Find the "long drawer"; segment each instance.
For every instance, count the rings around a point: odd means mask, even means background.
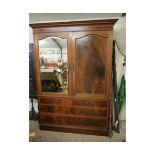
[[[108,107],[109,102],[107,100],[101,99],[90,99],[86,98],[86,99],[73,98],[73,99],[70,97],[40,97],[39,99],[39,103],[44,104],[60,105],[69,106],[80,106],[95,107]]]
[[[39,111],[42,112],[50,113],[65,114],[79,115],[84,116],[91,116],[102,117],[106,117],[107,115],[107,109],[105,108],[97,108],[93,109],[95,108],[79,107],[63,106],[55,106],[48,104],[40,104],[39,107]]]
[[[88,118],[77,116],[79,117],[75,116],[67,116],[61,115],[57,116],[59,115],[54,115],[40,114],[40,123],[43,124],[47,123],[55,125],[68,125],[79,126],[94,127],[107,128],[107,119],[101,118]]]

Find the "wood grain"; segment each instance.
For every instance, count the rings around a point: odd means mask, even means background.
[[[105,127],[106,129],[107,121],[107,120],[103,118],[94,118],[77,116],[73,116],[67,115],[69,116],[64,115],[66,116],[59,115],[55,115],[49,114],[51,115],[45,114],[39,114],[41,115],[40,122],[41,123],[59,124],[59,125],[63,124],[61,125],[74,125],[83,126],[87,126],[92,127],[90,126],[97,127],[103,127],[101,128]]]
[[[105,39],[99,36],[95,35],[86,35],[88,36],[84,36],[81,38],[76,39],[76,93],[79,94],[105,94],[105,46]]]
[[[94,109],[94,108],[83,107],[79,107],[65,106],[57,106],[46,104],[47,105],[43,104],[40,104],[39,106],[39,110],[40,112],[49,113],[61,114],[65,114],[78,115],[86,117],[88,116],[101,117],[107,117],[107,111],[106,107],[105,109],[98,108]]]

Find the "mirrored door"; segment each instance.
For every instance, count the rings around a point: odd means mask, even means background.
[[[47,37],[38,41],[39,46],[39,50],[40,68],[40,73],[41,87],[41,91],[44,92],[63,93],[68,94],[68,63],[67,44],[67,39],[65,39],[57,37]]]

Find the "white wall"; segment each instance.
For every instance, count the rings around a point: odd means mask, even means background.
[[[29,43],[34,43],[33,34],[32,28],[30,26],[29,28]]]
[[[122,13],[30,13],[29,20],[30,23],[34,23],[49,22],[62,21],[66,21],[83,20],[100,19],[111,18],[117,18],[121,17]]]
[[[30,14],[30,23],[49,22],[61,21],[86,20],[90,19],[91,20],[109,18],[119,18],[118,22],[116,23],[114,27],[114,31],[115,37],[122,52],[123,51],[125,54],[126,50],[126,17],[121,17],[121,13],[116,13],[108,14],[110,13],[104,14],[105,13],[97,14],[58,14],[40,14],[32,13],[34,14]],[[116,49],[116,54],[117,76],[118,88],[120,85],[120,83],[123,72],[123,68],[122,64],[124,60],[124,58],[119,52],[117,48]],[[126,108],[125,103],[122,108],[122,110],[120,114],[120,120],[126,120]],[[30,27],[29,32],[29,37],[30,43],[33,43],[33,37],[32,30]]]
[[[114,28],[114,33],[115,39],[116,39],[120,49],[122,53],[126,53],[126,17],[121,17],[115,25]],[[116,64],[117,76],[117,80],[118,88],[120,87],[121,79],[122,76],[124,72],[123,64],[124,60],[124,56],[121,55],[117,47],[116,48]],[[123,104],[120,114],[120,120],[126,120],[126,104]]]

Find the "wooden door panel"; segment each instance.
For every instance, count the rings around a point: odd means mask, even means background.
[[[107,64],[106,60],[108,36],[107,33],[101,32],[82,32],[80,37],[80,33],[75,34],[75,64],[76,68],[75,71],[75,95],[101,95],[106,96],[106,79],[107,69],[106,64]]]

